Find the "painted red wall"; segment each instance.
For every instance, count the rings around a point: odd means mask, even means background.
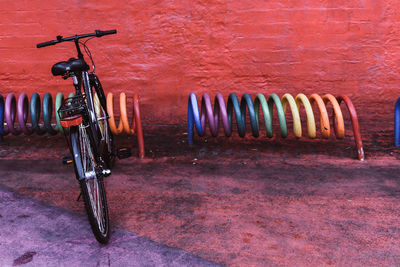
[[[263,0],[230,0],[171,1],[151,0],[142,1],[106,0],[89,1],[83,0],[61,1],[3,0],[0,12],[0,93],[5,94],[12,92],[70,92],[70,82],[51,76],[50,69],[53,63],[73,57],[73,44],[65,44],[39,49],[34,48],[36,43],[53,39],[57,34],[68,35],[91,32],[95,29],[117,29],[119,34],[92,40],[89,44],[97,66],[96,70],[106,90],[118,93],[123,91],[140,93],[143,119],[148,123],[185,123],[187,97],[191,90],[199,94],[209,92],[213,95],[220,91],[226,96],[233,91],[239,93],[300,93],[346,93],[353,99],[362,119],[380,105],[370,103],[388,104],[391,110],[377,109],[379,119],[392,120],[392,105],[398,96],[400,61],[400,6],[397,0]]]

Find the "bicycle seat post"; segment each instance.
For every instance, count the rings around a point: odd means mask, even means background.
[[[80,95],[81,93],[80,87],[81,89],[80,83],[81,79],[76,76],[75,73],[72,75],[71,75],[75,89],[76,90],[75,95]]]

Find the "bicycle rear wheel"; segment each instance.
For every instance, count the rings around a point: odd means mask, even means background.
[[[95,173],[97,165],[96,159],[88,134],[87,128],[81,125],[77,126],[71,128],[71,144],[74,157],[75,169],[79,177],[85,177],[85,179],[80,179],[79,181],[86,210],[92,231],[99,243],[106,244],[108,241],[110,236],[108,208],[103,178]]]

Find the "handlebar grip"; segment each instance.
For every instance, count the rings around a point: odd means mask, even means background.
[[[96,35],[96,37],[101,37],[105,35],[114,34],[118,33],[117,32],[117,30],[115,29],[113,30],[109,30],[105,31],[97,30],[95,31]]]
[[[53,41],[49,41],[37,44],[37,46],[36,44],[37,48],[39,48],[47,46],[54,45],[58,43],[58,41],[52,40]]]

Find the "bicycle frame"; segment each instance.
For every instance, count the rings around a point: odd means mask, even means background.
[[[100,147],[101,139],[100,132],[98,128],[97,118],[94,106],[94,98],[92,90],[92,86],[95,88],[96,92],[99,96],[104,95],[101,85],[97,77],[93,72],[89,73],[88,71],[82,71],[77,73],[71,73],[71,75],[75,89],[75,95],[82,95],[82,88],[86,99],[86,103],[87,107],[84,111],[82,115],[82,124],[74,127],[80,127],[89,128],[88,133],[89,138],[92,145],[97,162],[104,164],[103,159],[98,155],[102,155],[104,148]],[[83,55],[81,52],[79,45],[78,40],[74,40],[78,54],[78,58],[84,60]],[[89,177],[82,177],[82,175],[78,174],[79,179],[86,179]],[[103,101],[99,101],[104,102],[104,98],[100,97]],[[101,103],[101,104],[105,106],[105,104]],[[109,116],[106,114],[107,118]]]

